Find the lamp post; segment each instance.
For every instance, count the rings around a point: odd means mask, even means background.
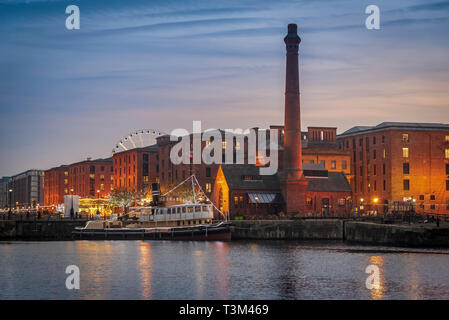
[[[12,194],[13,190],[11,189],[7,190],[9,191],[9,206],[8,219],[9,221],[12,211]]]
[[[100,204],[100,191],[98,188],[97,192],[98,196],[97,207],[97,214],[100,214],[99,206]],[[104,220],[106,220],[106,217],[104,212]]]
[[[259,199],[256,195],[255,198],[256,205],[255,208],[256,206],[255,214],[256,212],[256,216],[257,218],[257,213],[258,201]]]
[[[377,216],[378,212],[378,207],[377,205],[379,200],[376,196],[373,200],[374,204],[375,215]]]
[[[71,193],[71,206],[70,213],[70,217],[72,220],[74,216],[73,201],[73,195],[74,189],[72,188],[70,189]]]

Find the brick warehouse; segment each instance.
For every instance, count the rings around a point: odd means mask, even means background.
[[[350,129],[338,136],[338,142],[341,150],[349,151],[351,155],[351,170],[354,176],[352,183],[355,204],[360,207],[369,209],[375,207],[380,210],[395,210],[394,205],[403,202],[413,204],[416,212],[449,214],[449,125],[445,124],[412,123],[392,122],[385,122],[375,126],[358,126]]]
[[[157,176],[157,170],[158,146],[150,146],[143,148],[137,148],[120,152],[113,155],[113,168],[114,172],[113,176],[114,184],[114,189],[118,190],[137,191],[145,191],[154,182],[156,182]]]
[[[89,157],[87,160],[82,161],[68,165],[65,165],[47,170],[44,174],[45,178],[44,191],[45,197],[45,206],[56,206],[64,203],[64,195],[77,195],[83,198],[104,198],[108,196],[113,188],[113,173],[112,158],[91,160]]]

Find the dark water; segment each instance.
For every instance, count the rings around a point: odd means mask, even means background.
[[[449,250],[402,249],[396,248],[350,246],[342,243],[272,242],[216,242],[122,241],[74,241],[70,242],[0,242],[0,299],[449,299]],[[66,276],[65,270],[68,265],[77,265],[80,270],[80,290],[68,290],[65,285]],[[368,276],[365,272],[366,266],[375,264],[380,269],[380,289],[368,290],[365,283]]]

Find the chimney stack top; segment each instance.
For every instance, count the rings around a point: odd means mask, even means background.
[[[291,33],[297,34],[297,24],[288,24],[288,31],[289,35]]]

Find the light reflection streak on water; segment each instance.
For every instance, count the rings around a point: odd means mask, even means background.
[[[216,242],[214,245],[215,253],[217,258],[216,261],[216,268],[218,283],[218,289],[219,287],[218,293],[220,299],[229,299],[229,286],[230,288],[229,279],[229,260],[228,262],[229,256],[229,247],[228,243],[224,242]]]
[[[0,243],[0,299],[213,299],[449,299],[449,251],[443,249],[419,250],[367,247],[328,243],[319,244],[298,242],[217,242],[203,243],[199,242],[117,241],[75,241],[71,242],[28,242]],[[67,290],[65,286],[65,268],[72,264],[78,265],[81,273],[81,289],[77,291]],[[368,290],[365,285],[366,277],[365,268],[371,264],[378,265],[380,272],[380,289]]]
[[[139,261],[138,265],[140,272],[141,285],[142,299],[151,299],[152,295],[152,273],[153,263],[152,258],[151,243],[142,241],[139,244]]]
[[[202,250],[195,250],[194,255],[195,272],[195,276],[197,284],[197,297],[199,297],[199,299],[205,299],[204,294],[205,287],[204,272],[205,272],[204,267],[204,254]]]

